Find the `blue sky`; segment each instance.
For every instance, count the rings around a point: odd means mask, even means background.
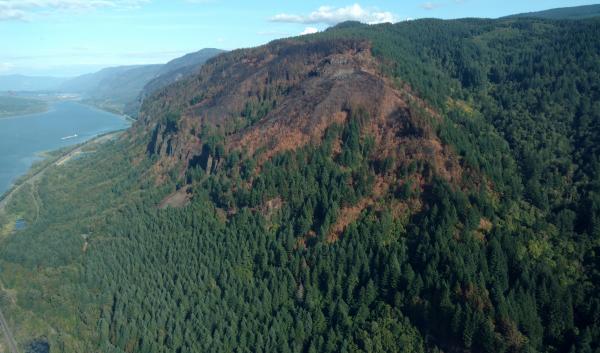
[[[0,0],[0,74],[15,74],[69,76],[95,71],[103,67],[121,65],[163,63],[178,56],[207,47],[230,49],[260,45],[275,39],[324,29],[340,21],[351,19],[372,23],[429,17],[446,18],[479,17],[498,17],[515,13],[541,10],[550,8],[591,4],[595,1],[561,0],[373,0],[305,0],[299,1],[253,0]]]

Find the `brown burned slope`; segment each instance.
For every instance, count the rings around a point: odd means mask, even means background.
[[[326,128],[334,123],[345,123],[349,107],[363,107],[371,117],[364,132],[375,139],[375,159],[391,157],[399,161],[427,160],[439,175],[456,182],[460,181],[461,169],[457,159],[435,134],[434,127],[440,117],[405,88],[399,89],[379,72],[379,63],[372,57],[369,43],[349,40],[323,41],[314,42],[280,41],[258,48],[236,51],[209,61],[198,75],[171,86],[158,93],[145,104],[136,132],[149,135],[148,153],[160,156],[157,170],[166,170],[176,165],[182,168],[202,153],[202,132],[207,130],[225,137],[225,148],[242,150],[264,161],[278,152],[320,142]]]

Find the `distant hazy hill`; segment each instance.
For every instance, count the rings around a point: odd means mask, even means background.
[[[211,58],[226,51],[212,48],[207,48],[193,53],[187,54],[179,58],[173,60],[164,65],[160,70],[157,77],[149,82],[144,89],[144,93],[149,93],[157,89],[162,88],[180,79],[188,74],[190,74]]]
[[[46,77],[41,77],[18,75],[5,75],[0,77],[0,91],[39,91],[54,90],[58,88],[61,84],[67,80],[66,78]]]
[[[595,5],[590,5],[571,7],[559,8],[536,12],[532,12],[519,14],[508,16],[506,18],[518,18],[522,17],[535,18],[558,19],[580,19],[589,18],[593,17],[600,16],[600,3]]]
[[[60,87],[60,91],[83,94],[84,98],[95,104],[104,108],[124,112],[135,115],[144,96],[175,81],[193,72],[207,60],[224,51],[216,49],[204,49],[173,60],[163,65],[153,65],[125,66],[106,68],[95,73],[83,75],[64,82]]]
[[[99,71],[95,73],[83,75],[72,79],[61,85],[60,90],[66,92],[82,94],[84,98],[89,100],[98,105],[118,111],[122,111],[126,104],[136,99],[145,84],[157,75],[162,65],[144,65],[142,66],[127,66],[108,68]]]
[[[214,48],[206,48],[200,50],[196,52],[190,53],[178,58],[172,60],[162,66],[160,70],[159,75],[165,75],[177,71],[181,69],[188,69],[191,67],[195,67],[202,64],[211,58],[217,55],[225,52],[225,50],[218,49]]]
[[[60,90],[68,92],[76,92],[81,93],[94,91],[101,85],[103,81],[107,81],[126,74],[128,71],[142,68],[145,66],[122,66],[116,67],[106,68],[94,73],[87,74],[75,77],[65,82],[61,85]]]
[[[196,52],[188,54],[173,60],[162,66],[158,73],[157,77],[148,82],[141,92],[138,100],[128,108],[128,113],[135,114],[144,98],[152,93],[173,83],[195,72],[208,60],[213,57],[225,52],[224,50],[211,48],[207,48]]]

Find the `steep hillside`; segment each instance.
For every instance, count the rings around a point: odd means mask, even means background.
[[[353,108],[361,108],[371,117],[368,129],[375,139],[374,144],[382,148],[380,158],[387,158],[388,151],[406,143],[407,154],[418,154],[410,149],[410,143],[400,138],[404,131],[408,140],[421,139],[414,143],[433,153],[443,153],[443,147],[432,131],[434,112],[427,116],[427,105],[405,89],[397,89],[379,73],[379,66],[372,56],[369,44],[365,42],[339,40],[310,43],[292,42],[280,42],[254,50],[241,52],[212,62],[204,67],[197,77],[170,87],[157,94],[160,98],[149,99],[140,118],[152,131],[153,138],[148,145],[150,154],[158,154],[170,160],[189,162],[204,152],[197,147],[204,142],[198,133],[210,128],[224,137],[223,143],[226,150],[242,150],[253,157],[259,149],[268,149],[266,153],[260,155],[260,160],[268,159],[280,152],[320,143],[326,130],[334,124],[345,124]],[[183,119],[178,121],[178,134],[169,134],[169,122],[154,119],[156,115],[170,117],[178,111],[183,113]],[[408,106],[425,111],[418,119]],[[412,129],[416,134],[405,132]],[[167,99],[168,105],[161,107]]]
[[[0,302],[23,350],[46,344],[52,352],[550,352],[593,352],[600,349],[600,162],[600,66],[600,20],[556,21],[536,19],[422,21],[371,26],[348,22],[316,35],[277,41],[261,47],[230,52],[211,59],[192,75],[153,93],[144,100],[138,121],[124,136],[64,165],[50,169],[40,181],[13,199],[0,217]],[[23,217],[29,227],[11,235],[11,222]]]
[[[154,92],[188,76],[196,71],[208,60],[213,57],[225,52],[219,49],[207,48],[196,52],[184,55],[169,62],[162,66],[153,79],[146,83],[136,100],[131,102],[126,109],[130,115],[137,116],[141,103],[146,97]]]
[[[174,59],[163,65],[158,73],[157,78],[148,83],[147,94],[151,93],[172,83],[181,79],[196,70],[209,59],[225,52],[224,50],[212,48],[205,48],[193,53],[187,54],[179,58]]]

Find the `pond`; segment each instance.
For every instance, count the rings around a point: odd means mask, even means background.
[[[17,231],[24,230],[27,226],[27,225],[26,221],[22,219],[19,219],[15,221],[15,230]]]

